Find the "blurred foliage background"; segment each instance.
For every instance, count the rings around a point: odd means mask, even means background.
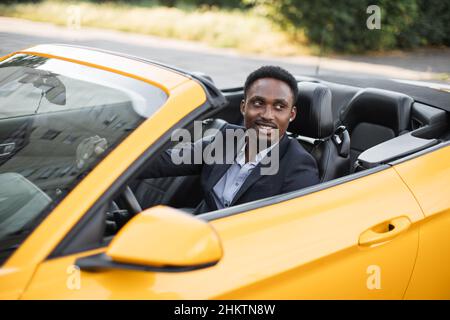
[[[0,6],[0,15],[13,16],[61,24],[65,23],[64,6],[75,3],[83,7],[82,25],[111,28],[125,31],[145,33],[186,40],[202,41],[214,46],[235,48],[243,51],[281,54],[318,53],[319,47],[330,53],[357,53],[426,47],[450,47],[450,0],[321,0],[133,0],[129,1],[117,0],[91,0],[69,1],[47,0],[43,1],[3,0]],[[365,26],[369,15],[366,10],[369,5],[378,5],[381,9],[381,29],[370,30]]]
[[[294,35],[299,30],[304,29],[309,40],[314,43],[323,43],[324,48],[340,52],[358,52],[370,50],[384,50],[413,48],[423,46],[450,46],[450,0],[376,0],[347,0],[343,1],[329,0],[247,0],[248,3],[262,7],[267,15],[281,25],[287,31]],[[368,15],[366,8],[371,5],[378,5],[381,10],[381,29],[370,30],[365,26]]]

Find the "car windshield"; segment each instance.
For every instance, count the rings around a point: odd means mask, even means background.
[[[148,83],[103,70],[67,61],[32,55],[18,54],[0,62],[0,249],[4,251],[17,245],[37,224],[47,212],[46,208],[52,207],[58,202],[112,149],[167,100],[167,94],[162,90]]]

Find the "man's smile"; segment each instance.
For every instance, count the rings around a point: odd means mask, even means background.
[[[258,121],[255,121],[256,128],[257,128],[259,132],[267,134],[271,133],[273,130],[277,129],[277,126],[275,124],[271,123],[262,122]]]

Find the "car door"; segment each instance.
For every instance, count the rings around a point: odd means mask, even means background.
[[[93,250],[45,260],[39,267],[23,298],[28,299],[57,298],[194,299],[334,299],[339,298],[366,299],[401,299],[405,294],[413,269],[418,247],[418,223],[423,220],[423,215],[413,196],[393,168],[386,166],[295,193],[206,214],[199,217],[209,221],[221,239],[224,255],[217,265],[195,271],[175,272],[159,272],[113,269],[96,272],[81,270],[74,265],[77,258],[93,254]],[[104,248],[94,252],[103,252]]]
[[[244,299],[342,299],[401,299],[406,291],[417,253],[418,235],[417,225],[424,218],[420,208],[406,186],[391,167],[380,171],[328,188],[244,214],[241,218],[233,216],[212,222],[222,237],[226,259],[234,261],[235,268],[232,278],[226,281],[235,284],[235,288],[219,297],[223,298]]]
[[[417,260],[405,298],[410,299],[450,299],[450,236],[449,232],[450,224],[450,147],[447,142],[447,146],[401,163],[394,167],[411,190],[422,208],[426,218],[420,224],[419,231],[420,235],[419,248]]]

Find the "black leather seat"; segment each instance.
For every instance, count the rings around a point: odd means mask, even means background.
[[[414,100],[410,97],[403,94],[386,90],[372,88],[368,88],[362,90],[355,95],[349,103],[347,107],[342,110],[340,117],[342,124],[350,131],[351,143],[350,151],[351,157],[351,163],[354,164],[360,153],[376,145],[393,138],[406,132],[409,126],[411,107]]]
[[[294,135],[297,139],[315,158],[318,164],[319,171],[321,182],[331,180],[349,174],[350,170],[350,159],[349,155],[350,147],[350,138],[347,130],[343,127],[336,128],[332,114],[332,97],[331,90],[326,86],[322,84],[311,82],[300,82],[298,86],[299,90],[299,96],[296,105],[298,110],[296,119],[289,126],[288,131]]]

